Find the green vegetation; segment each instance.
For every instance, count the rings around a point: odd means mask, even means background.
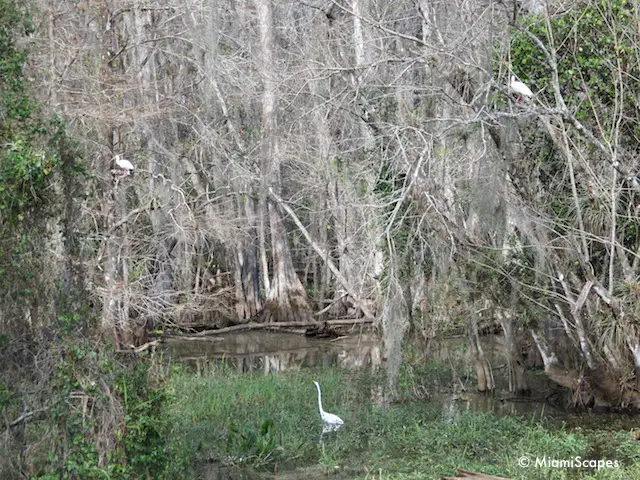
[[[465,410],[464,404],[449,403],[446,411],[437,407],[431,390],[418,398],[412,393],[449,378],[448,368],[405,369],[399,384],[402,402],[388,405],[378,403],[385,382],[381,375],[338,370],[296,371],[279,374],[238,374],[225,367],[215,367],[206,377],[179,368],[161,369],[150,356],[146,361],[125,361],[87,344],[48,350],[61,358],[55,373],[51,408],[46,416],[31,424],[26,440],[40,461],[30,468],[32,478],[59,479],[199,478],[206,472],[223,471],[223,478],[271,478],[276,470],[282,478],[332,478],[337,474],[344,479],[439,479],[461,468],[514,478],[636,478],[640,472],[640,443],[630,439],[624,423],[591,429],[573,427],[548,420],[536,421]],[[596,471],[543,467],[522,468],[518,463],[521,456],[560,459],[607,459],[619,461],[622,468]],[[322,437],[313,378],[321,382],[325,409],[341,416],[347,424],[342,430]],[[13,419],[17,414],[6,389],[0,389],[3,410]],[[105,390],[105,385],[115,386],[115,391]],[[104,430],[114,424],[117,431]],[[7,470],[2,477],[12,478]],[[13,453],[3,449],[1,455]]]
[[[539,39],[556,53],[560,89],[567,105],[579,120],[583,121],[604,143],[612,141],[611,135],[620,119],[621,143],[627,149],[637,151],[639,133],[637,92],[640,87],[640,64],[636,54],[638,38],[638,32],[635,26],[635,4],[627,0],[602,0],[597,2],[584,2],[550,22],[551,33],[543,20],[537,17],[524,17],[520,24],[521,30],[515,32],[512,38],[513,71],[525,82],[530,82],[550,104],[554,104],[550,67],[547,59],[539,47],[524,31],[528,32]],[[553,43],[549,46],[549,39],[553,39]]]
[[[268,477],[275,469],[287,479],[286,472],[303,472],[311,478],[323,478],[338,471],[341,478],[436,479],[452,474],[460,467],[485,473],[518,478],[574,478],[592,473],[595,478],[633,478],[640,474],[640,443],[628,440],[628,432],[597,433],[514,418],[500,418],[492,414],[466,411],[449,418],[427,401],[415,400],[380,407],[371,400],[382,387],[380,378],[366,374],[331,370],[294,372],[276,375],[238,374],[222,370],[206,377],[180,372],[173,374],[169,382],[166,413],[173,440],[190,453],[194,468],[203,469],[225,467],[231,476],[240,470],[252,478]],[[595,472],[552,468],[523,468],[518,465],[519,458],[526,455],[530,457],[618,459],[624,467],[616,470]],[[321,382],[325,409],[341,416],[346,422],[345,428],[320,440],[321,428],[313,382],[314,377]]]
[[[613,230],[622,249],[636,251],[639,244],[637,215],[625,213],[636,207],[637,195],[633,186],[637,172],[636,158],[640,149],[640,106],[637,96],[640,86],[640,62],[636,53],[639,39],[637,24],[637,5],[627,0],[581,0],[566,11],[547,20],[540,16],[521,16],[515,28],[511,28],[509,68],[536,92],[535,109],[539,112],[543,104],[558,108],[550,56],[556,61],[559,91],[571,115],[580,122],[581,130],[575,129],[572,121],[564,121],[566,141],[574,158],[580,158],[588,168],[574,165],[564,152],[560,141],[538,122],[535,128],[523,118],[521,153],[510,158],[509,171],[525,204],[548,215],[553,224],[551,237],[560,241],[578,232],[590,239],[588,252],[590,267],[599,279],[609,274],[610,255],[608,243]],[[541,240],[521,230],[520,243],[530,247],[512,250],[508,263],[486,261],[490,268],[500,272],[513,284],[514,276],[520,285],[532,285],[530,296],[535,299],[528,308],[536,308],[540,292],[553,293],[553,286],[540,271],[546,267],[539,252],[540,247],[530,248]],[[590,316],[589,334],[601,345],[616,337],[602,327],[602,323],[611,324],[608,314],[600,311]],[[552,261],[549,253],[545,262],[578,272],[583,266],[580,254],[571,247]],[[592,185],[609,183],[619,185],[613,213],[610,192],[593,190]],[[615,277],[608,278],[623,300],[627,282],[617,268]],[[625,300],[626,318],[637,318],[636,302]],[[553,124],[562,117],[542,115]],[[623,322],[614,322],[618,328],[626,328]],[[498,61],[495,68],[504,68],[504,62]],[[605,154],[609,148],[613,156]]]
[[[52,247],[49,241],[52,234],[50,220],[59,218],[65,200],[60,193],[69,194],[68,202],[73,201],[69,187],[73,184],[72,177],[79,171],[71,143],[65,133],[65,125],[54,118],[43,116],[39,104],[31,98],[23,69],[26,59],[26,52],[18,46],[18,39],[32,32],[31,21],[24,7],[12,0],[0,0],[0,146],[0,260],[0,307],[7,316],[4,326],[16,334],[25,326],[8,319],[31,316],[38,322],[46,324],[48,318],[56,318],[52,308],[56,294],[55,278],[51,278],[51,254],[46,250]]]
[[[46,125],[38,116],[38,105],[30,98],[23,72],[23,67],[27,53],[16,46],[16,39],[31,32],[32,28],[29,18],[14,1],[1,0],[0,7],[0,142],[3,146],[0,152],[0,209],[4,226],[11,225],[25,220],[25,214],[43,206],[46,198],[46,188],[58,162],[57,156],[47,152],[46,146],[52,140]]]

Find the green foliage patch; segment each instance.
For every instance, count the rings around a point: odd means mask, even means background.
[[[169,442],[169,425],[162,413],[167,391],[160,375],[154,377],[147,362],[137,360],[121,362],[109,350],[97,351],[92,344],[76,342],[63,347],[52,385],[52,407],[39,425],[47,425],[50,433],[39,441],[53,442],[48,454],[37,463],[35,477],[46,479],[81,478],[85,479],[176,478],[181,476],[187,464],[185,451],[178,450],[179,442]],[[111,448],[104,447],[111,443]]]
[[[32,28],[29,16],[17,2],[10,0],[1,0],[0,5],[0,142],[3,146],[0,152],[0,215],[5,225],[24,220],[25,210],[41,205],[51,175],[54,171],[58,162],[55,154],[47,153],[45,147],[51,138],[45,121],[35,115],[38,111],[38,106],[30,97],[24,76],[23,67],[26,57],[26,52],[17,46],[17,39],[31,32]]]
[[[523,17],[519,26],[521,30],[515,30],[512,39],[513,72],[534,87],[550,104],[554,104],[550,67],[546,58],[540,49],[524,31],[528,31],[548,46],[552,38],[554,43],[547,48],[555,49],[556,54],[560,88],[566,103],[576,116],[606,142],[618,118],[622,118],[622,142],[625,148],[637,151],[640,130],[637,93],[640,89],[640,61],[636,53],[640,34],[637,29],[637,22],[634,3],[627,0],[580,1],[563,15],[552,19],[550,33],[544,21],[537,17]]]

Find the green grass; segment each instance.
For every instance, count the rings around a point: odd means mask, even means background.
[[[441,412],[422,400],[387,406],[378,406],[372,401],[383,380],[369,375],[335,370],[322,370],[269,375],[247,374],[239,375],[224,370],[205,377],[183,372],[172,375],[168,387],[167,417],[172,428],[173,440],[189,451],[195,468],[203,469],[208,465],[222,465],[251,478],[266,477],[277,468],[282,478],[317,478],[340,474],[340,478],[413,479],[440,478],[454,473],[458,467],[490,474],[529,479],[600,478],[640,478],[640,443],[627,440],[628,432],[573,431],[514,418],[499,418],[489,413],[463,412],[447,422]],[[521,468],[517,460],[525,455],[535,460],[535,456],[567,459],[575,457],[619,459],[623,468],[597,471],[545,468]],[[322,383],[324,409],[337,414],[345,420],[345,428],[319,442],[321,430],[313,379]]]

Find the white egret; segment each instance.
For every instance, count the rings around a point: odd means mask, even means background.
[[[119,154],[114,157],[115,163],[117,167],[123,170],[123,177],[129,175],[133,174],[134,167],[132,163],[128,160],[123,158],[120,154]]]
[[[524,83],[518,80],[517,80],[516,76],[511,76],[511,80],[509,86],[510,91],[514,92],[514,93],[518,94],[519,98],[517,103],[520,103],[522,101],[523,97],[532,98],[534,95],[530,88]]]
[[[341,418],[334,414],[323,411],[321,396],[321,391],[320,386],[318,382],[314,381],[315,386],[316,385],[318,393],[318,404],[321,417],[323,424],[323,433],[325,433],[338,430],[340,428],[344,425],[344,421]]]

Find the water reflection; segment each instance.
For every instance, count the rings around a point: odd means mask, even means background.
[[[294,334],[252,331],[254,332],[238,333],[194,341],[182,340],[178,338],[169,338],[164,345],[164,354],[170,361],[193,367],[199,372],[207,371],[212,361],[226,363],[240,373],[262,371],[266,373],[305,368],[334,367],[376,371],[382,362],[381,344],[373,334],[366,333],[349,335],[338,339],[317,339]]]
[[[467,411],[479,411],[491,413],[501,416],[516,416],[525,417],[536,421],[546,416],[558,413],[554,408],[547,405],[542,401],[523,397],[502,397],[495,395],[491,395],[476,393],[463,393],[461,394],[440,394],[433,396],[430,400],[432,404],[441,408],[443,419],[445,423],[453,423],[460,414]]]
[[[468,347],[468,340],[466,336],[457,336],[430,342],[428,349],[429,358],[441,362],[464,365],[474,365],[474,360]],[[506,352],[503,336],[499,335],[486,335],[480,337],[480,343],[484,352],[485,356],[489,362],[494,367],[505,362]]]

